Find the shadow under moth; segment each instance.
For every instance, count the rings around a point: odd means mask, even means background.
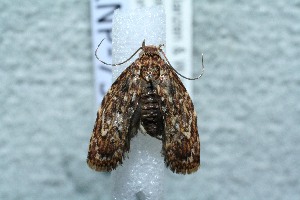
[[[122,64],[131,59],[134,55],[140,51],[139,58],[134,61],[130,66],[126,68],[112,85],[110,89],[104,98],[98,111],[96,120],[90,141],[87,162],[89,167],[97,171],[111,171],[121,164],[127,153],[130,149],[130,140],[137,134],[138,130],[162,141],[162,154],[165,164],[171,171],[181,174],[189,174],[196,171],[200,165],[200,141],[198,133],[196,112],[192,101],[184,86],[179,78],[177,74],[187,79],[192,80],[198,79],[203,75],[204,69],[202,55],[202,72],[197,78],[188,78],[181,75],[172,67],[161,48],[163,45],[155,46],[145,46],[145,40],[141,47],[128,59],[122,63],[114,64],[109,64],[114,66]],[[95,52],[97,59],[103,63],[107,64],[99,59],[96,54],[101,42]]]

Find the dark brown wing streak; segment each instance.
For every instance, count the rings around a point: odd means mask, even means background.
[[[140,67],[133,62],[118,78],[113,84],[103,100],[97,114],[97,117],[90,142],[87,160],[89,167],[97,171],[110,171],[116,168],[122,161],[125,156],[124,153],[128,152],[130,148],[130,135],[133,130],[128,130],[135,128],[130,125],[133,114],[137,105],[138,98],[140,91],[140,80],[138,75],[139,73]]]
[[[183,174],[195,172],[199,168],[200,162],[200,141],[197,126],[197,118],[193,103],[183,84],[175,72],[166,64],[161,68],[161,80],[158,92],[162,99],[162,107],[166,112],[164,121],[165,125],[165,133],[163,137],[163,151],[166,165],[174,172]]]

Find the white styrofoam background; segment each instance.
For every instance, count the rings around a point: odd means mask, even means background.
[[[194,76],[200,72],[201,53],[204,52],[206,69],[204,77],[194,82],[194,101],[199,117],[199,128],[201,139],[201,155],[202,167],[199,172],[190,176],[178,176],[168,172],[166,178],[165,199],[193,200],[208,199],[214,200],[225,199],[254,199],[287,200],[300,198],[300,144],[300,106],[298,102],[300,98],[300,1],[233,1],[215,1],[205,0],[193,2],[194,50]],[[3,0],[0,4],[0,175],[0,199],[109,199],[110,182],[108,174],[95,173],[88,168],[85,162],[89,138],[96,115],[93,84],[93,77],[89,1],[15,1]]]

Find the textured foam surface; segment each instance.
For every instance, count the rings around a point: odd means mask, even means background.
[[[130,152],[128,156],[129,158],[124,161],[123,165],[117,168],[117,170],[112,172],[114,183],[113,198],[122,200],[145,199],[154,200],[161,199],[163,188],[162,182],[163,182],[164,163],[161,154],[162,143],[158,140],[150,137],[139,132],[136,137],[131,140],[131,145]],[[165,44],[165,14],[162,7],[151,7],[151,8],[128,11],[123,12],[118,10],[114,12],[112,33],[113,45],[113,63],[118,63],[123,61],[130,57],[141,45],[144,38],[147,46],[148,44],[154,45]],[[114,79],[120,74],[122,70],[131,64],[138,56],[138,54],[133,58],[121,67],[117,66],[113,68]]]

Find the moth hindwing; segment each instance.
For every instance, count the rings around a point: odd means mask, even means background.
[[[130,149],[130,141],[137,133],[141,126],[149,135],[162,141],[162,153],[166,166],[176,173],[184,174],[193,172],[197,170],[200,164],[200,141],[197,126],[197,118],[194,106],[190,97],[182,83],[172,67],[161,56],[161,51],[160,47],[143,45],[140,56],[117,78],[104,98],[98,111],[96,120],[90,141],[87,162],[90,167],[97,171],[111,171],[121,164],[126,154]]]

